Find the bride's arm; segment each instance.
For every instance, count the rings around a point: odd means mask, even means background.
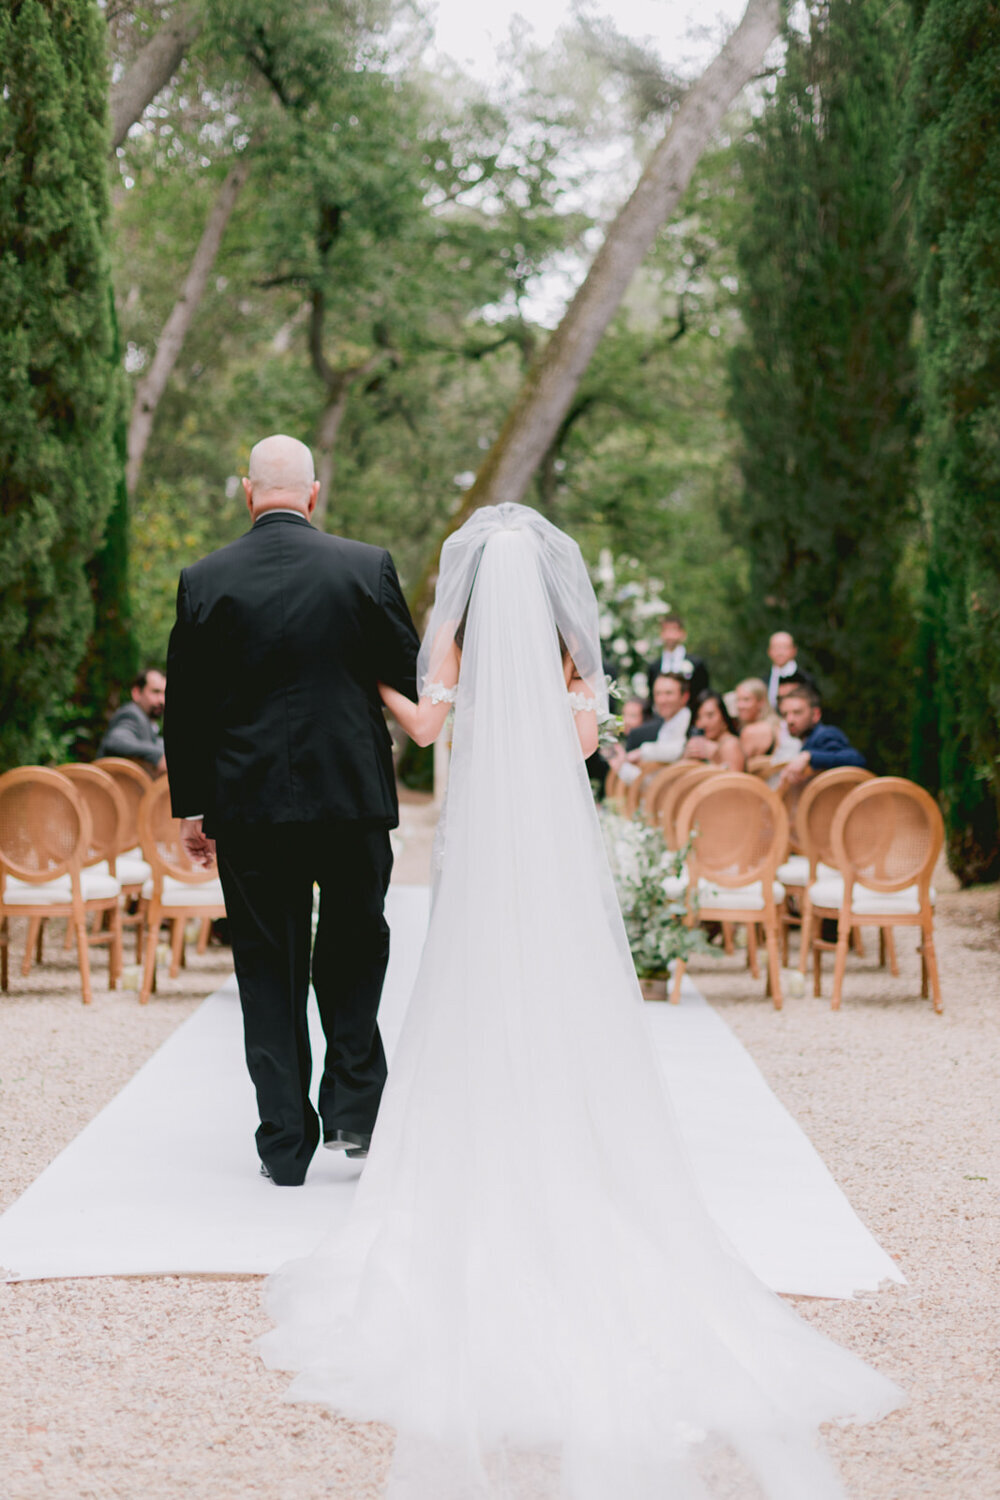
[[[584,760],[588,758],[598,749],[600,735],[596,711],[574,707],[574,718]],[[584,680],[577,676],[571,660],[566,660],[565,673],[568,693],[581,695],[591,699],[591,694]]]
[[[438,701],[429,696],[422,696],[416,704],[394,689],[380,682],[378,689],[383,702],[406,733],[420,746],[426,746],[434,742],[441,731],[452,705],[450,699]],[[435,686],[452,689],[457,685],[460,657],[458,649],[453,643],[437,673]]]

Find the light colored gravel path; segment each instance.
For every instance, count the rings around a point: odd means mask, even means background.
[[[700,960],[694,977],[749,1050],[783,1102],[799,1119],[862,1217],[902,1266],[910,1284],[847,1303],[798,1301],[802,1315],[900,1381],[911,1395],[907,1408],[873,1428],[840,1430],[829,1437],[854,1500],[1000,1500],[1000,933],[997,890],[941,894],[938,941],[946,1008],[941,1018],[915,998],[918,965],[912,940],[899,941],[903,977],[892,981],[868,962],[853,959],[840,1015],[812,998],[790,999],[779,1016],[736,959]],[[316,1409],[282,1404],[287,1377],[263,1370],[252,1345],[264,1326],[257,1278],[81,1279],[0,1287],[0,1497],[4,1500],[139,1500],[320,1500],[376,1497],[392,1442],[384,1428],[346,1424]],[[213,948],[142,1009],[132,994],[102,990],[102,959],[97,959],[94,1006],[81,1006],[74,971],[50,942],[53,961],[0,999],[0,1208],[12,1201],[229,970],[228,953]],[[426,880],[432,814],[417,801],[406,806],[397,877]]]

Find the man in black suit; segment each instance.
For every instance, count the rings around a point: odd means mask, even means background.
[[[376,1018],[390,945],[382,908],[392,865],[389,831],[399,820],[391,751],[377,687],[381,680],[415,701],[418,640],[388,551],[324,533],[309,524],[318,491],[309,450],[291,438],[276,435],[255,446],[244,486],[253,525],[243,537],[182,571],[169,653],[166,743],[172,803],[190,857],[207,868],[216,856],[225,896],[244,1020],[247,1064],[257,1092],[260,1123],[256,1138],[263,1173],[279,1185],[300,1185],[319,1140],[359,1157],[366,1154],[387,1072]],[[311,1060],[306,1018],[314,882],[321,890],[321,912],[310,966],[327,1044],[317,1115],[310,1100]]]
[[[779,708],[779,686],[791,677],[798,683],[803,683],[816,690],[816,682],[812,675],[799,665],[797,644],[791,632],[779,631],[771,635],[768,646],[769,670],[761,674],[767,685],[769,702],[772,708]]]
[[[648,663],[646,669],[650,692],[656,678],[663,674],[675,673],[686,679],[688,683],[691,703],[695,705],[701,693],[709,688],[709,673],[706,661],[689,653],[686,646],[687,634],[683,620],[675,613],[669,613],[660,621],[661,653]]]

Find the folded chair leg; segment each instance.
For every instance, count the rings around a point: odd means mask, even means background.
[[[679,958],[674,960],[674,967],[671,985],[670,1000],[672,1004],[679,1004],[685,966],[684,960]]]
[[[890,927],[885,930],[886,949],[889,960],[891,974],[895,977],[898,977],[900,972],[897,957],[894,935],[894,930]]]
[[[806,896],[804,899],[800,932],[799,971],[804,977],[808,971],[809,954],[812,944],[812,933],[813,921],[811,904]]]
[[[111,936],[109,946],[109,989],[115,989],[123,969],[123,935],[120,906],[116,906],[109,912]]]
[[[748,922],[746,926],[747,940],[747,961],[752,977],[757,981],[760,977],[757,953],[757,927],[755,922]]]
[[[942,1013],[943,1007],[933,929],[932,919],[923,926],[923,939],[922,948],[930,981],[934,1007],[936,1013]]]
[[[0,990],[4,993],[8,992],[9,977],[8,970],[9,948],[9,933],[8,920],[5,915],[0,921]]]
[[[202,919],[202,921],[196,950],[199,955],[203,955],[207,950],[211,935],[212,925],[212,919],[207,917]]]
[[[727,955],[732,956],[735,952],[733,923],[729,922],[722,922],[723,945],[724,951]]]
[[[846,964],[850,935],[851,925],[848,918],[842,914],[839,921],[831,1008],[838,1011],[841,1006],[842,987]]]
[[[852,941],[854,950],[859,957],[865,956],[865,949],[862,929],[858,926],[852,929]]]
[[[768,992],[772,999],[775,1010],[781,1010],[783,1003],[780,979],[780,961],[778,936],[776,922],[765,924],[765,932],[768,960]]]
[[[143,941],[145,957],[142,981],[139,998],[141,1004],[147,1004],[155,985],[156,952],[161,916],[160,906],[152,900],[146,910],[147,930]]]
[[[72,928],[75,932],[81,980],[83,1003],[87,1005],[92,1003],[92,993],[89,950],[89,940],[85,918],[82,912],[74,918]]]
[[[879,967],[884,969],[886,962],[886,928],[879,928]]]
[[[30,917],[21,972],[23,976],[27,976],[30,972],[32,966],[33,956],[37,950],[41,929],[42,917]],[[72,926],[68,923],[68,929],[72,937]]]
[[[178,977],[183,959],[185,935],[185,919],[179,916],[174,919],[172,929],[171,962],[169,972],[171,980]]]
[[[921,974],[921,998],[928,999],[928,972],[925,947],[925,940],[922,935],[920,944]]]

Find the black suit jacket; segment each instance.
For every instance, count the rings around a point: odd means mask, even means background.
[[[295,513],[268,512],[243,537],[182,571],[168,657],[165,740],[174,816],[204,815],[206,832],[227,824],[343,821],[390,827],[399,819],[389,736],[376,686],[380,679],[416,701],[415,669],[418,640],[388,551],[326,534]]]
[[[652,742],[656,740],[663,722],[655,713],[646,722],[629,732],[625,741],[625,749],[627,753],[639,748],[643,743]]]
[[[706,662],[700,657],[687,653],[687,659],[693,667],[693,672],[689,682],[689,705],[693,712],[698,696],[709,687],[709,672]],[[656,657],[647,664],[646,670],[650,694],[656,676],[661,675],[662,650]]]

